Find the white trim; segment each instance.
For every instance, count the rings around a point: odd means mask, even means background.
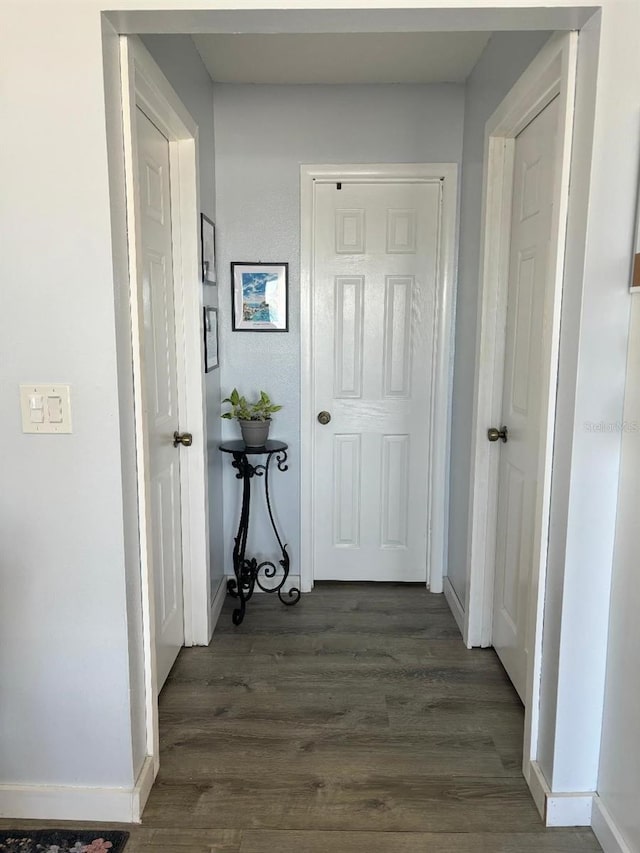
[[[550,827],[576,827],[591,826],[593,799],[593,792],[578,792],[576,793],[552,793],[547,796],[545,826]]]
[[[135,201],[137,181],[137,146],[135,130],[135,109],[140,106],[166,136],[169,142],[172,185],[173,252],[176,281],[182,285],[175,289],[176,313],[176,343],[178,376],[180,429],[192,432],[193,442],[188,452],[181,453],[181,479],[185,645],[207,644],[210,637],[209,579],[206,422],[201,323],[202,289],[200,280],[198,212],[198,136],[197,127],[151,56],[137,37],[120,37],[126,190],[131,298],[130,302],[135,406],[141,553],[147,735],[147,752],[153,759],[156,773],[159,759],[153,587],[151,575],[151,540],[148,507],[148,453],[144,420],[141,344],[142,338],[142,316],[137,251],[140,240]]]
[[[431,592],[441,593],[446,572],[449,477],[449,456],[451,401],[453,369],[453,330],[455,291],[455,250],[458,165],[454,163],[429,164],[301,165],[301,267],[300,271],[301,409],[301,590],[308,593],[313,587],[314,533],[313,529],[314,397],[312,360],[312,286],[314,247],[313,243],[315,212],[315,183],[340,180],[351,182],[384,183],[441,181],[442,185],[438,276],[434,325],[434,348],[430,454],[428,469],[430,483],[427,513],[427,528],[430,532],[425,577]]]
[[[547,827],[568,827],[591,826],[594,792],[558,793],[551,792],[546,779],[537,762],[531,761],[529,765],[530,771],[527,781],[534,801]]]
[[[465,614],[464,609],[448,577],[445,576],[443,590],[445,599],[447,602],[456,622],[456,623],[462,635],[464,632]]]
[[[591,824],[594,833],[604,852],[605,853],[633,853],[632,849],[627,843],[600,797],[596,794],[593,798],[593,804]]]
[[[224,575],[220,580],[218,587],[211,603],[209,621],[209,642],[210,642],[216,626],[227,595],[227,584],[228,578]]]
[[[150,756],[146,756],[142,767],[133,790],[132,807],[132,822],[141,822],[143,812],[157,774],[157,769],[154,761]]]
[[[539,463],[534,528],[534,574],[530,598],[527,647],[530,651],[527,664],[523,773],[529,782],[531,760],[536,757],[538,728],[540,678],[542,662],[542,632],[549,520],[562,287],[568,204],[577,49],[577,33],[552,36],[488,121],[486,130],[483,235],[475,381],[469,521],[470,538],[467,559],[468,584],[465,605],[465,641],[468,646],[490,646],[493,600],[498,456],[486,439],[486,428],[498,421],[501,415],[510,220],[515,137],[556,96],[560,100],[553,215],[548,267],[552,281],[545,299],[541,368],[542,374]]]
[[[0,786],[0,818],[42,820],[96,821],[130,823],[139,823],[147,799],[155,777],[153,760],[147,755],[134,788],[104,788],[61,786]]]
[[[533,760],[530,764],[530,772],[526,780],[533,798],[535,804],[543,820],[543,822],[546,818],[546,800],[549,793],[549,789],[547,781],[538,763]]]

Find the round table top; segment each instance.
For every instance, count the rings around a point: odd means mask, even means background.
[[[287,450],[289,444],[275,440],[268,440],[264,446],[260,447],[248,447],[243,440],[234,440],[222,443],[219,447],[220,450],[226,453],[250,455],[255,454],[267,454]]]

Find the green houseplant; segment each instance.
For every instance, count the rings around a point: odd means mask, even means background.
[[[248,402],[245,396],[241,396],[235,387],[228,398],[223,399],[223,403],[228,403],[231,407],[229,411],[222,414],[222,419],[235,419],[239,422],[243,439],[247,447],[263,447],[267,441],[271,422],[271,415],[283,408],[279,405],[273,404],[267,392],[261,391],[258,399],[254,402]]]

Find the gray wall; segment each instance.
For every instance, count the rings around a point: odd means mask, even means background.
[[[143,41],[198,126],[199,130],[199,155],[200,207],[202,212],[215,222],[215,173],[213,83],[189,35],[145,35]],[[211,591],[214,595],[223,574],[222,511],[222,490],[221,461],[218,445],[220,441],[220,370],[214,370],[206,375],[207,430],[209,455],[209,509],[211,580]],[[218,287],[205,286],[203,290],[204,304],[218,307]]]
[[[631,343],[629,349],[627,395],[623,421],[629,426],[623,431],[620,487],[611,598],[606,686],[598,790],[602,802],[612,816],[630,851],[640,851],[640,821],[637,816],[640,799],[640,761],[638,751],[640,740],[640,680],[637,676],[637,659],[640,646],[640,621],[637,614],[640,601],[640,574],[638,570],[638,509],[640,498],[640,485],[637,474],[640,463],[640,446],[637,429],[640,419],[640,396],[637,391],[640,380],[640,305],[634,296],[631,323]]]
[[[462,163],[459,256],[452,419],[450,486],[450,516],[448,566],[449,579],[463,606],[467,587],[467,528],[471,457],[471,438],[479,278],[484,140],[486,122],[512,86],[548,38],[550,33],[530,32],[504,32],[493,35],[467,81],[465,97],[464,138]]]
[[[245,393],[264,389],[285,408],[275,416],[272,435],[290,443],[290,472],[273,477],[274,500],[292,557],[292,573],[299,573],[300,535],[299,441],[300,425],[299,254],[300,224],[299,164],[394,162],[457,162],[461,160],[464,89],[462,85],[290,86],[224,85],[214,86],[218,226],[219,248],[222,385],[225,394],[236,384]],[[254,260],[290,262],[290,330],[287,334],[231,333],[230,284],[229,262]],[[239,488],[229,467],[224,473],[226,566],[229,572],[232,536],[237,522]],[[254,549],[260,554],[269,551],[264,528],[265,518],[256,504]],[[236,437],[237,425],[225,422],[224,435]]]

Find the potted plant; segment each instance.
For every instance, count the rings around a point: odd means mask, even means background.
[[[237,419],[240,425],[243,439],[247,447],[263,447],[267,442],[272,414],[281,410],[282,406],[273,404],[266,392],[260,390],[260,396],[256,401],[251,403],[234,388],[229,397],[224,399],[222,403],[228,403],[231,407],[230,411],[224,413],[221,417],[225,419]]]

